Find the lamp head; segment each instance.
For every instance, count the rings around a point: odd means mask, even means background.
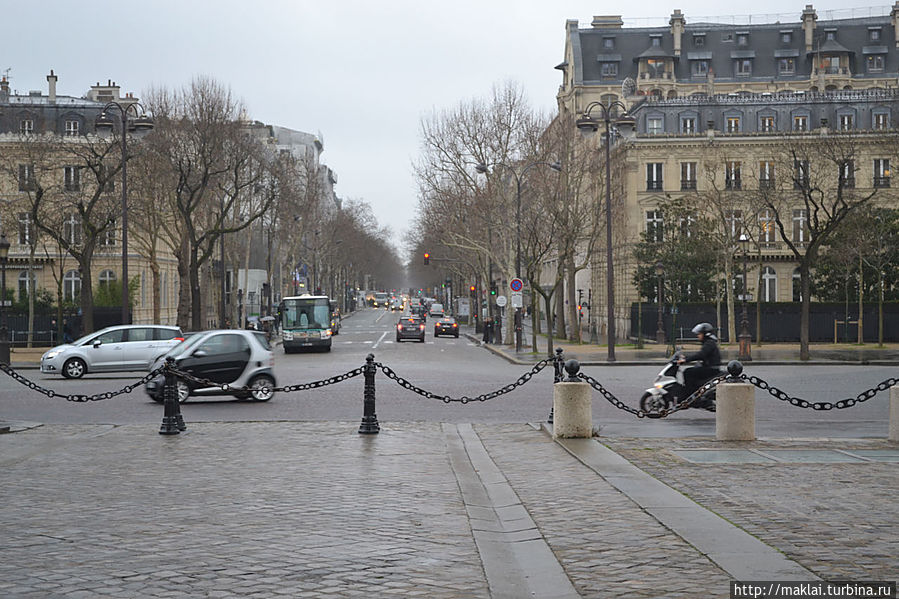
[[[664,266],[662,262],[658,261],[655,265],[655,271],[656,275],[660,277],[664,274]]]
[[[3,232],[0,236],[0,260],[5,262],[8,258],[9,250],[11,245],[6,236]]]
[[[585,139],[590,139],[597,131],[599,127],[599,121],[587,114],[576,120],[576,126]]]
[[[97,118],[95,122],[95,129],[98,135],[104,138],[110,137],[112,133],[114,124],[112,119],[105,110]]]

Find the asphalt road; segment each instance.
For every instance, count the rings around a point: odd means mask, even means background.
[[[394,329],[398,314],[367,308],[346,319],[330,353],[306,353],[286,355],[277,348],[275,372],[279,385],[303,383],[330,377],[362,366],[367,353],[416,385],[441,395],[473,396],[498,389],[518,379],[529,367],[511,364],[465,338],[435,337],[429,322],[425,344],[409,341],[396,343]],[[552,402],[552,372],[548,368],[523,386],[503,396],[485,402],[449,403],[421,397],[403,388],[379,372],[376,378],[377,414],[383,428],[393,421],[490,422],[534,422],[546,419]],[[259,403],[222,399],[192,399],[181,407],[187,422],[233,421],[347,421],[349,432],[361,421],[363,381],[361,376],[331,386],[306,392],[276,395],[269,403]],[[0,374],[0,420],[84,424],[160,423],[163,407],[149,399],[141,389],[111,399],[87,403],[75,403],[43,396]],[[799,409],[760,392],[757,396],[757,430],[760,437],[795,438],[845,437],[886,437],[888,424],[888,392],[849,409],[821,412]],[[795,366],[755,366],[746,370],[791,394],[812,401],[834,401],[853,396],[896,374],[895,368],[872,366]],[[594,419],[604,435],[622,437],[714,436],[714,414],[690,409],[665,420],[640,420],[620,410],[594,394]],[[603,366],[583,369],[621,400],[635,408],[642,391],[652,383],[660,366]],[[116,390],[141,377],[142,373],[91,375],[74,382],[28,369],[22,373],[43,386],[63,394],[88,394]]]

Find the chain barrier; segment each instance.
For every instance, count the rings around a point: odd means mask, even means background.
[[[555,358],[549,358],[536,363],[530,371],[525,373],[514,382],[494,391],[473,397],[464,396],[457,398],[446,395],[439,395],[423,389],[415,385],[406,379],[400,376],[390,368],[379,362],[374,362],[374,366],[378,368],[390,379],[395,381],[402,387],[428,399],[436,399],[448,404],[454,402],[464,404],[476,401],[481,402],[487,401],[508,393],[530,381],[532,377],[554,362]]]
[[[80,403],[110,399],[119,395],[132,392],[133,390],[142,386],[149,382],[164,372],[165,366],[156,369],[134,383],[128,385],[117,391],[105,392],[92,395],[76,394],[65,395],[43,387],[21,375],[6,364],[0,363],[0,369],[9,376],[21,384],[50,398],[62,398],[68,401]]]
[[[649,411],[632,408],[618,399],[595,379],[579,371],[576,376],[589,384],[597,391],[610,403],[617,408],[641,418],[664,418],[679,411],[692,407],[697,400],[724,380],[727,379],[727,375],[721,375],[706,382],[687,398],[672,407],[667,407],[657,411]]]
[[[289,393],[314,389],[336,384],[360,375],[363,373],[363,368],[359,367],[348,372],[325,379],[301,384],[289,385],[281,387],[272,387],[270,391],[275,392]],[[177,377],[195,384],[200,387],[205,388],[217,387],[227,393],[235,393],[239,394],[250,393],[253,389],[249,386],[236,387],[206,379],[197,377],[187,372],[179,370],[173,368],[171,372]],[[167,368],[164,365],[162,369]]]
[[[827,411],[835,409],[845,409],[866,401],[874,397],[877,393],[885,391],[899,384],[899,380],[892,378],[887,379],[875,386],[860,393],[854,398],[849,398],[833,402],[811,402],[788,394],[758,377],[742,374],[737,378],[748,382],[760,389],[766,391],[775,398],[801,408],[810,408],[817,411]]]

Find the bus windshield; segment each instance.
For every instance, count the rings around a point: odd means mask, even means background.
[[[331,316],[329,302],[329,298],[325,297],[302,297],[284,298],[281,317],[282,330],[317,330],[328,329],[331,324]]]

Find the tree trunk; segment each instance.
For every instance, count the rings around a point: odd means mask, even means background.
[[[728,334],[728,343],[732,343],[736,341],[737,337],[736,332],[736,323],[735,300],[734,293],[735,289],[734,280],[734,260],[732,255],[728,254],[725,258],[725,281],[727,294]],[[746,286],[744,281],[743,286]]]
[[[859,254],[859,273],[858,277],[859,283],[858,302],[859,308],[859,312],[857,320],[858,336],[857,342],[860,345],[864,344],[863,331],[863,294],[864,280],[862,258],[861,254]]]
[[[191,296],[188,250],[189,244],[187,237],[185,235],[181,241],[181,245],[176,255],[178,262],[179,287],[178,294],[177,321],[179,327],[185,330],[190,330],[191,320],[190,316]]]
[[[761,309],[762,271],[761,253],[759,254],[759,263],[757,281],[756,303],[756,333],[755,344],[761,346]],[[777,301],[776,296],[773,301]]]
[[[565,296],[564,289],[564,280],[559,279],[556,284],[556,289],[554,294],[555,300],[555,328],[551,330],[551,334],[565,340],[567,336],[566,317],[564,307]]]
[[[91,253],[84,253],[79,261],[79,265],[81,272],[81,299],[80,303],[82,314],[82,328],[84,334],[94,332],[93,309],[92,276],[91,269]]]
[[[201,291],[200,280],[200,266],[198,262],[198,248],[190,247],[189,277],[190,291],[191,325],[192,330],[197,331],[203,330],[202,319]]]
[[[160,276],[160,268],[154,252],[153,252],[149,260],[153,284],[153,290],[151,295],[153,310],[153,322],[157,323],[161,322],[161,309],[160,302],[161,298],[160,289],[161,285]]]
[[[27,347],[33,347],[33,338],[35,313],[36,283],[34,273],[34,262],[36,250],[36,244],[31,243],[30,248],[27,274],[28,280],[28,330]]]
[[[810,359],[809,348],[809,323],[810,301],[810,276],[808,263],[804,260],[800,262],[801,300],[800,335],[800,361],[807,361]]]
[[[552,308],[552,301],[553,293],[545,297],[545,310],[547,329],[547,356],[552,357],[554,348],[553,329],[553,316],[554,312]]]
[[[569,334],[569,341],[576,343],[580,343],[581,339],[580,323],[576,293],[576,274],[574,271],[573,264],[570,262],[566,269],[566,277],[568,281],[566,292],[568,307],[568,319],[571,324]]]

